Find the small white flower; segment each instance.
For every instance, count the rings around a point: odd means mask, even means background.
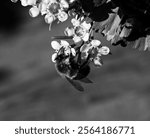
[[[91,44],[93,47],[99,47],[97,46],[101,45],[101,41],[97,40],[93,40],[92,39]]]
[[[68,14],[67,13],[63,11],[59,11],[58,15],[57,16],[58,20],[62,22],[66,21],[68,18]]]
[[[28,0],[19,0],[21,1],[21,5],[24,6],[28,6],[27,1]]]
[[[29,11],[30,16],[33,17],[37,17],[38,16],[40,12],[38,7],[37,6],[33,6]]]
[[[45,21],[47,24],[51,24],[55,19],[55,16],[50,13],[45,16]]]
[[[76,27],[80,25],[80,21],[74,18],[71,20],[71,24],[72,23],[74,27]]]
[[[39,10],[40,8],[41,15],[45,15],[46,17],[45,16],[46,20],[46,23],[50,24],[55,20],[57,19],[62,22],[66,21],[68,18],[68,14],[63,10],[70,7],[69,6],[69,5],[67,1],[65,0],[42,0],[42,1],[39,5]]]
[[[87,30],[89,30],[91,28],[91,24],[90,23],[86,23],[86,21],[84,21],[84,22],[80,24]]]
[[[52,62],[55,62],[56,56],[57,58],[57,53],[54,53],[52,56]]]
[[[97,56],[97,58],[96,56],[93,60],[94,65],[97,67],[101,67],[102,66],[102,62],[101,58]]]
[[[73,39],[74,42],[77,43],[83,40],[79,37],[78,36],[74,36]]]
[[[81,21],[74,18],[71,20],[71,21],[73,25],[73,28],[66,28],[65,33],[64,31],[65,35],[69,36],[73,36],[73,39],[75,43],[77,43],[83,40],[83,41],[87,42],[89,40],[90,32],[91,25],[90,23],[86,23],[86,21],[82,22]]]
[[[102,47],[98,49],[99,54],[104,55],[108,55],[110,53],[110,49],[106,46],[102,46]]]
[[[69,5],[67,1],[65,0],[60,0],[60,4],[61,8],[67,8],[65,9],[69,8]]]

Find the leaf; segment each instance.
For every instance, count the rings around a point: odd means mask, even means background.
[[[67,77],[66,78],[68,81],[69,82],[73,85],[71,86],[75,86],[73,87],[79,91],[84,91],[84,89],[79,82],[73,80]]]

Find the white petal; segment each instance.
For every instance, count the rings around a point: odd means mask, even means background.
[[[67,1],[65,0],[60,0],[60,3],[63,8],[69,8],[69,5]]]
[[[98,57],[96,57],[93,61],[95,66],[97,67],[101,67],[102,66],[101,59]]]
[[[74,36],[73,41],[76,43],[80,42],[82,39],[80,37],[76,36]]]
[[[47,8],[48,5],[44,3],[40,3],[39,6],[39,10],[40,8],[41,15],[43,15],[47,13],[48,13]]]
[[[90,47],[88,44],[84,44],[80,49],[80,52],[85,53],[89,51]]]
[[[91,24],[90,23],[86,23],[86,21],[84,21],[81,25],[85,27],[87,31],[88,30],[91,28]]]
[[[82,22],[84,20],[84,16],[83,15],[80,19]]]
[[[49,24],[51,24],[55,19],[55,17],[51,14],[47,14],[45,17],[45,22]]]
[[[67,27],[64,32],[65,35],[68,36],[73,36],[74,34],[74,29],[72,28]]]
[[[115,18],[110,30],[108,31],[106,35],[107,35],[107,40],[109,41],[114,38],[115,35],[117,30],[119,27],[119,25],[121,21],[120,17],[117,15]]]
[[[76,56],[76,52],[74,48],[71,48],[71,52],[73,56]]]
[[[19,0],[21,1],[21,5],[24,6],[28,6],[27,0]]]
[[[92,46],[95,47],[99,46],[101,43],[99,40],[92,40],[91,43]]]
[[[104,46],[100,48],[98,52],[103,55],[108,55],[110,53],[110,49],[106,46]]]
[[[51,44],[52,48],[57,51],[62,47],[57,41],[52,41]]]
[[[72,3],[77,0],[69,0],[69,3]]]
[[[61,40],[60,44],[61,42],[61,46],[68,47],[70,45],[67,41],[63,40]]]
[[[63,22],[67,20],[68,18],[68,14],[65,12],[61,11],[57,14],[59,15],[57,16],[59,21]]]
[[[29,11],[30,16],[33,17],[37,17],[38,16],[40,11],[39,10],[37,7],[38,6],[33,6]]]
[[[54,53],[52,56],[52,62],[57,62],[55,60],[57,56],[57,53]]]
[[[15,3],[19,0],[11,0],[11,1]]]
[[[28,5],[35,5],[37,1],[38,0],[27,0]]]
[[[74,25],[72,26],[76,26],[75,27],[80,25],[80,21],[74,18],[71,20],[71,23]]]
[[[89,38],[90,34],[88,33],[87,32],[83,38],[82,38],[85,42],[89,40]]]

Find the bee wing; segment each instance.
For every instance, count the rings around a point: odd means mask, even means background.
[[[80,81],[86,83],[93,83],[90,79],[86,77],[87,78],[84,78],[78,81]]]
[[[73,85],[71,86],[75,86],[73,87],[80,91],[84,91],[84,89],[79,82],[69,79],[71,78],[66,77],[66,78],[68,81],[69,82]]]

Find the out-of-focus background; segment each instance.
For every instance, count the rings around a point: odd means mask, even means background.
[[[64,27],[68,24],[67,22],[60,24],[53,24],[52,31],[48,32],[48,26],[44,21],[43,17],[31,18],[28,13],[29,8],[20,7],[20,3],[14,4],[8,0],[1,2],[0,7],[0,83],[0,120],[51,120],[109,120],[150,120],[150,52],[140,52],[131,48],[111,47],[113,55],[104,57],[104,65],[101,69],[93,67],[90,76],[94,83],[89,85],[84,85],[85,89],[85,92],[79,92],[72,87],[69,83],[58,75],[51,60],[51,56],[53,51],[50,45],[51,36],[63,34]],[[100,37],[104,44],[109,45],[102,37]]]

